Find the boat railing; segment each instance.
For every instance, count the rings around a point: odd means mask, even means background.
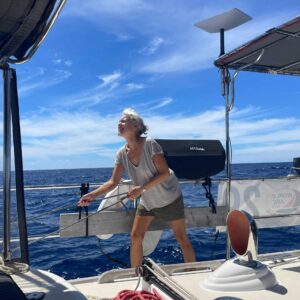
[[[105,215],[100,215],[101,211],[89,213],[89,215],[78,220],[78,213],[63,213],[60,217],[60,228],[45,234],[35,235],[28,237],[29,244],[31,244],[41,240],[61,237],[74,236],[74,234],[70,234],[70,232],[77,231],[75,226],[86,224],[86,218],[90,224],[89,227],[89,235],[96,235],[104,233],[101,230],[97,232],[98,228],[101,227],[102,222],[106,222],[111,216],[110,224],[115,222],[121,228],[112,230],[113,233],[119,232],[121,233],[130,232],[135,211],[133,210],[115,210],[107,211],[111,208],[109,207],[104,208],[107,210]],[[187,223],[189,227],[200,227],[209,225],[216,226],[225,223],[226,209],[221,207],[217,215],[211,215],[209,207],[202,207],[198,208],[186,208],[189,221]],[[28,185],[24,187],[24,190],[29,192],[34,191],[39,191],[73,189],[79,190],[82,185],[76,184],[70,184],[68,185]],[[78,193],[78,198],[70,204],[63,205],[47,211],[40,214],[27,217],[27,222],[31,222],[57,212],[66,211],[70,211],[70,208],[75,208],[80,197]],[[183,184],[202,184],[205,180],[187,180],[179,181]],[[88,187],[93,188],[98,187],[102,183],[90,183]],[[165,225],[159,223],[154,225],[154,229],[161,227],[165,227]],[[69,220],[70,216],[72,221],[66,222],[69,224],[64,224],[64,216]],[[131,183],[125,180],[120,183],[120,185],[127,185]],[[11,238],[11,242],[17,242],[20,240],[16,237]],[[100,218],[100,224],[96,226],[96,230],[94,230],[94,223],[97,223]],[[107,225],[104,227],[105,233],[111,227]],[[126,226],[120,224],[120,220],[125,220]],[[17,219],[11,221],[11,224],[17,223]],[[75,236],[82,236],[81,233],[75,233]],[[15,191],[15,187],[12,187],[11,191]],[[14,251],[18,249],[19,248],[11,249]],[[208,219],[204,216],[209,216]],[[201,223],[205,222],[205,224],[198,224]],[[116,205],[114,202],[112,206]],[[1,188],[0,192],[3,191]]]
[[[258,224],[258,228],[269,227],[275,227],[300,225],[300,191],[294,189],[300,189],[299,177],[294,178],[284,177],[264,178],[242,178],[232,179],[231,187],[232,199],[230,209],[242,209],[249,212],[254,218]],[[130,209],[129,210],[110,208],[108,207],[105,212],[98,211],[89,214],[89,215],[78,220],[78,213],[62,213],[60,216],[60,225],[59,229],[41,236],[32,236],[28,238],[31,243],[44,239],[62,237],[75,237],[86,236],[86,225],[88,222],[89,230],[88,235],[95,235],[121,233],[130,233],[134,216],[136,210]],[[226,192],[227,180],[222,178],[217,178],[212,181],[214,185],[218,184],[217,199],[217,213],[212,215],[210,207],[186,207],[185,210],[187,228],[204,227],[225,227],[228,208],[226,201]],[[38,190],[67,189],[79,189],[81,185],[74,184],[70,185],[25,186],[25,190],[31,191]],[[29,221],[38,218],[77,206],[74,202],[46,212],[42,214],[28,218]],[[155,219],[149,230],[156,230],[169,229],[171,225]],[[203,183],[203,180],[181,180],[180,184],[196,184]],[[100,183],[91,183],[89,187],[97,187]],[[16,237],[13,241],[17,241]]]
[[[24,186],[24,190],[28,191],[33,190],[45,190],[66,189],[78,189],[82,186],[79,184],[64,184],[60,185],[58,184],[55,184],[51,185],[26,185]],[[234,181],[257,180],[261,180],[263,181],[269,179],[290,179],[290,180],[294,179],[298,177],[300,178],[300,174],[297,176],[295,176],[291,178],[288,176],[267,176],[269,177],[259,176],[254,178],[252,177],[233,177],[230,179]],[[194,180],[179,180],[180,185],[181,184],[201,184],[206,180],[202,178]],[[212,184],[217,184],[228,181],[228,178],[222,178],[217,178],[211,179]],[[94,188],[98,187],[104,183],[104,182],[95,183],[97,182],[93,183],[89,183],[89,188]],[[128,185],[131,183],[127,182],[122,182],[119,184],[124,185]],[[11,190],[11,191],[15,191],[17,187],[13,186],[12,185]],[[3,187],[0,186],[0,193],[3,192]],[[293,167],[290,169],[300,170],[300,168],[297,168]]]

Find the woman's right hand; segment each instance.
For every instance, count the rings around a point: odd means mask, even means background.
[[[82,207],[87,206],[91,203],[90,202],[96,199],[96,196],[94,194],[90,193],[87,194],[81,197],[77,205],[77,206]]]

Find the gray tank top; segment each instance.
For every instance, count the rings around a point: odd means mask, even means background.
[[[154,139],[148,137],[144,139],[143,151],[140,162],[138,166],[133,165],[128,158],[126,151],[124,146],[118,150],[116,157],[115,164],[122,164],[132,181],[134,185],[140,186],[146,183],[157,174],[157,170],[153,162],[152,157],[156,154],[163,154],[163,151],[161,147]],[[142,194],[141,201],[140,203],[148,210],[155,208],[159,208],[168,205],[177,199],[181,195],[181,191],[179,183],[173,171],[170,168],[170,176],[162,182],[154,187],[150,188]]]

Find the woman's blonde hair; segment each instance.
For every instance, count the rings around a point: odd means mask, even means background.
[[[148,126],[146,126],[142,118],[134,109],[130,108],[127,108],[123,110],[122,115],[126,117],[138,127],[139,131],[139,135],[146,134],[147,134]]]

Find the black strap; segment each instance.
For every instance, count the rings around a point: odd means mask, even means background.
[[[205,180],[206,181],[202,183],[202,185],[206,191],[206,197],[209,201],[209,207],[213,208],[212,209],[212,213],[215,214],[217,213],[216,208],[215,202],[212,194],[211,193],[211,188],[212,184],[211,183],[211,179],[208,177],[206,177]]]
[[[85,214],[85,219],[86,229],[85,236],[87,237],[89,234],[89,225],[88,218],[89,220],[88,215],[89,215],[88,210],[88,206],[84,206]],[[78,207],[79,215],[78,214],[78,219],[79,221],[82,217],[82,207]]]
[[[87,237],[89,234],[89,227],[88,214],[89,216],[88,210],[88,206],[84,206],[85,213],[86,219],[85,217],[86,231],[85,236]],[[89,183],[82,183],[80,188],[81,196],[81,197],[89,192]],[[81,217],[82,207],[79,207],[79,214],[78,218],[80,221]]]
[[[89,183],[82,183],[80,188],[81,196],[81,197],[89,192]]]
[[[86,219],[85,218],[86,230],[86,238],[89,234],[89,221],[88,214],[89,216],[88,210],[88,206],[86,206],[84,207],[85,211]]]

